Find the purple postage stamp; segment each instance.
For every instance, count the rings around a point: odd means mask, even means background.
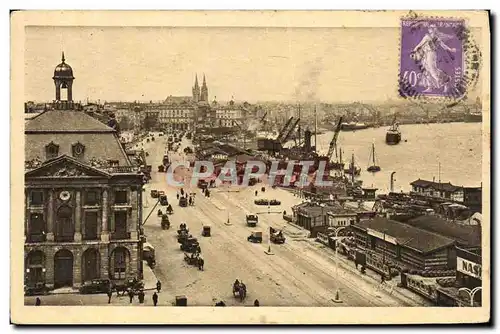
[[[406,18],[401,20],[401,43],[399,89],[400,95],[404,97],[439,97],[458,98],[464,96],[466,87],[464,76],[465,72],[464,65],[464,51],[462,35],[465,24],[463,20],[459,20],[432,18]]]

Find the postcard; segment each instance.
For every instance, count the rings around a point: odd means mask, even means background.
[[[16,11],[11,13],[11,137],[11,321],[17,324],[391,324],[484,323],[490,320],[490,34],[488,11]]]

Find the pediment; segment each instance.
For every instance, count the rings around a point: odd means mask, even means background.
[[[84,164],[68,156],[65,155],[44,163],[39,167],[25,173],[25,177],[43,177],[66,178],[91,177],[110,177],[111,175],[103,171]]]

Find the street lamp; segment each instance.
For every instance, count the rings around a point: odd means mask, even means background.
[[[266,212],[260,212],[256,213],[257,215],[264,214],[280,214],[283,212],[281,211],[271,211],[271,207],[269,202],[268,205],[268,211]],[[272,251],[271,250],[271,234],[269,230],[268,246],[268,250],[264,252],[268,255],[273,255]]]
[[[335,249],[336,269],[336,277],[338,282],[339,280],[339,270],[338,251],[339,246],[338,239],[338,234],[340,231],[345,229],[345,227],[340,227],[335,230]],[[340,298],[338,284],[337,287],[336,294],[334,302],[339,303],[343,302],[342,301]]]
[[[222,192],[226,193],[233,192],[239,192],[239,190],[238,189],[234,190],[230,190],[230,188],[228,187],[224,190],[220,190],[217,192]],[[227,210],[227,222],[224,224],[228,226],[232,225],[229,218],[229,210]]]
[[[470,306],[473,307],[474,305],[474,297],[477,292],[483,289],[481,288],[483,287],[477,287],[472,289],[466,288],[459,288],[458,292],[464,291],[467,293],[470,298]]]

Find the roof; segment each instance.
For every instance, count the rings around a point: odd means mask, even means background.
[[[407,224],[429,231],[436,233],[455,240],[460,244],[468,246],[481,246],[481,230],[480,226],[470,225],[462,225],[444,220],[434,215],[425,215],[410,220],[406,222]]]
[[[398,244],[409,247],[423,253],[428,253],[450,245],[454,244],[454,240],[437,234],[402,223],[382,217],[376,217],[372,219],[360,221],[353,225],[364,230],[368,229],[368,228],[387,235],[396,239]]]
[[[117,160],[120,166],[127,166],[131,164],[123,148],[115,131],[109,127],[83,112],[72,111],[50,110],[39,115],[33,119],[27,122],[25,133],[25,161],[30,161],[36,159],[41,160],[45,160],[46,154],[45,146],[52,142],[59,146],[59,150],[58,155],[73,155],[72,145],[79,143],[85,146],[83,162],[91,159],[106,160]]]
[[[457,190],[462,189],[462,187],[456,186],[451,184],[450,182],[446,183],[442,183],[424,180],[418,179],[418,180],[411,182],[410,185],[419,187],[424,188],[429,188],[444,190],[442,191],[454,192]]]
[[[89,133],[94,132],[103,132],[114,133],[114,130],[91,116],[81,111],[63,110],[50,110],[38,114],[26,123],[25,132],[49,132],[53,133],[58,132],[71,132],[69,133],[85,132]]]

